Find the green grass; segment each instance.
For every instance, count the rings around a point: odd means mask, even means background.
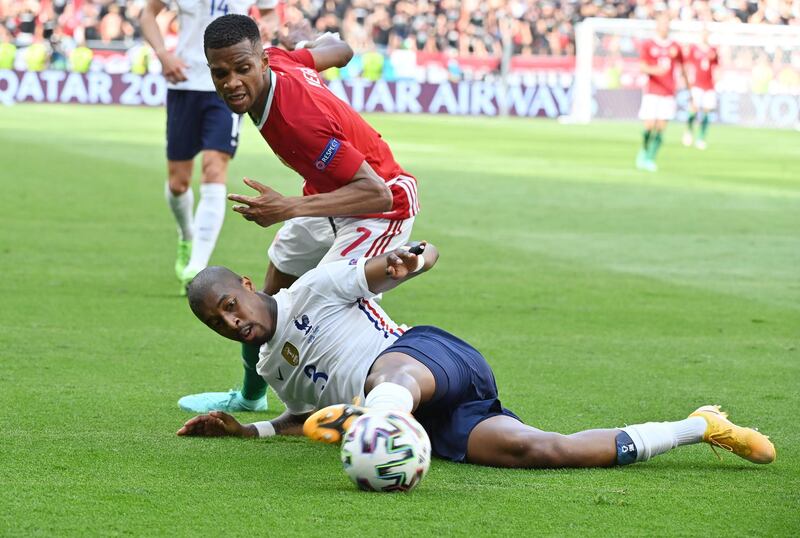
[[[684,447],[642,465],[606,470],[511,471],[436,461],[419,489],[408,496],[357,493],[339,467],[337,449],[292,438],[255,441],[177,438],[173,433],[189,415],[178,410],[175,400],[188,392],[229,389],[241,380],[238,348],[202,327],[179,297],[172,269],[176,233],[164,199],[163,110],[31,105],[0,109],[0,418],[0,535],[471,535],[800,535],[800,435],[797,427],[800,380],[800,133],[712,127],[707,153],[679,146],[679,126],[669,127],[657,175],[631,169],[641,132],[633,123],[564,127],[553,122],[380,115],[369,118],[391,143],[401,163],[419,178],[423,208],[414,235],[437,243],[443,255],[435,271],[384,298],[384,305],[395,319],[412,324],[433,323],[464,337],[484,352],[495,369],[504,403],[534,426],[566,432],[647,421],[679,419],[703,403],[723,403],[739,423],[758,425],[778,445],[777,463],[757,467],[726,453],[719,462],[707,446]],[[261,280],[273,229],[263,230],[230,212],[213,259]],[[239,179],[247,174],[290,194],[299,192],[299,179],[277,161],[249,124],[230,174],[230,190],[243,192]],[[272,410],[254,416],[263,420],[282,411],[272,395]]]

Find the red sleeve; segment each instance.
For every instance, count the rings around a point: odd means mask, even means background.
[[[323,114],[321,110],[316,109],[314,115],[308,114],[305,120],[306,127],[297,136],[294,144],[303,161],[303,167],[306,171],[301,173],[316,191],[323,192],[334,190],[330,187],[340,187],[350,182],[366,157],[348,141],[340,128]]]
[[[310,51],[306,49],[300,49],[293,51],[288,51],[275,47],[269,47],[268,52],[270,58],[277,58],[281,61],[286,61],[313,69],[315,68],[315,63],[312,55]]]

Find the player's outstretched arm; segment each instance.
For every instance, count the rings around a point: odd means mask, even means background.
[[[300,216],[325,217],[350,216],[385,212],[391,209],[393,202],[392,193],[385,183],[369,165],[365,160],[350,181],[341,187],[331,192],[309,196],[287,197],[283,196],[269,187],[250,179],[244,179],[245,184],[258,191],[258,196],[249,196],[234,194],[228,195],[228,199],[242,205],[233,206],[233,210],[243,215],[244,218],[265,227]]]
[[[439,256],[438,249],[431,244],[424,241],[420,243],[410,244],[383,255],[368,260],[365,265],[365,274],[369,290],[376,294],[385,292],[394,288],[403,282],[431,269],[437,261]]]
[[[208,414],[194,417],[185,423],[176,433],[180,436],[200,436],[213,437],[230,436],[246,438],[259,438],[259,428],[254,424],[241,424],[232,415],[219,411],[213,411]],[[304,421],[311,414],[294,415],[287,411],[280,416],[270,422],[275,435],[302,435],[302,429]]]

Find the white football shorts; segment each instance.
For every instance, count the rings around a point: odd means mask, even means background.
[[[692,98],[696,107],[702,110],[713,110],[717,108],[717,94],[715,90],[705,90],[694,86],[691,90]]]
[[[285,222],[276,235],[268,251],[269,259],[277,269],[283,273],[299,277],[318,265],[341,260],[364,257],[369,258],[380,255],[407,243],[410,237],[415,217],[402,220],[392,220],[375,218],[329,217],[299,217]]]
[[[666,96],[647,93],[643,95],[639,112],[639,119],[644,121],[661,120],[669,121],[675,117],[677,105],[674,96]]]

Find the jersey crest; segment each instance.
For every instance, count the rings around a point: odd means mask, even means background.
[[[281,351],[281,354],[286,361],[292,366],[296,366],[299,364],[300,356],[298,349],[291,343],[287,341],[284,345]]]

